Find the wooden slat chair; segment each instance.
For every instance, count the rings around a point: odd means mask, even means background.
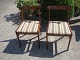
[[[33,34],[34,36],[34,34],[38,35],[38,44],[40,49],[40,42],[39,38],[40,28],[40,20],[41,22],[40,17],[40,6],[24,6],[26,7],[22,7],[18,9],[22,11],[21,12],[20,15],[21,13],[22,22],[21,23],[15,32],[16,32],[17,37],[19,42],[20,48],[21,46],[21,44],[19,39],[19,35],[22,34]],[[38,20],[26,20],[25,22],[23,12],[25,10],[32,10],[30,11],[35,10],[39,11],[38,12],[39,17]]]
[[[71,9],[71,7],[67,6],[48,6],[47,8],[49,12],[49,20],[47,29],[46,34],[46,49],[48,49],[48,36],[69,36],[69,41],[67,49],[68,51],[70,43],[71,42],[72,34],[71,29],[68,22],[69,14],[71,13],[69,13]],[[50,18],[51,14],[51,12],[50,14],[51,10],[63,11],[64,9],[66,11],[67,9],[68,13],[68,17],[67,15],[68,19],[67,17],[66,21],[51,21],[51,16]],[[58,16],[57,18],[59,18]]]

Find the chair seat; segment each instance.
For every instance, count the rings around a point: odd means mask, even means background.
[[[21,24],[17,30],[17,32],[26,33],[36,33],[38,29],[39,21],[25,21],[21,23]]]
[[[71,34],[69,27],[67,22],[57,21],[51,21],[49,22],[48,33],[51,34],[62,34],[60,35],[64,34],[67,35]]]

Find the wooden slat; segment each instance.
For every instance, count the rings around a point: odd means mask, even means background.
[[[18,29],[17,32],[20,32],[22,28],[25,23],[26,22],[23,22]]]
[[[51,33],[54,33],[54,21],[52,21],[51,26]]]
[[[22,32],[26,32],[27,28],[29,24],[30,23],[26,22],[23,28]]]
[[[25,21],[27,22],[23,22],[18,29],[17,32],[20,32],[25,33],[25,32],[29,33],[33,32],[37,32],[39,23],[39,21]]]
[[[54,31],[53,29],[54,32],[52,33],[56,33],[55,29],[56,31],[55,23],[53,23]]]
[[[50,10],[71,10],[71,7],[69,6],[48,6],[47,9]]]
[[[34,27],[35,21],[32,21],[30,24],[32,25],[28,27],[30,27],[29,32],[32,32],[32,28]]]
[[[52,21],[50,21],[49,23],[49,27],[48,30],[49,28],[48,33],[52,33]]]
[[[71,34],[67,23],[65,21],[64,25],[65,24],[66,33],[69,34]]]
[[[28,27],[29,23],[28,22],[24,23],[26,24],[24,28],[24,31],[22,32],[27,32]]]
[[[62,34],[62,30],[61,21],[59,24],[59,34]]]
[[[38,23],[36,21],[35,27],[36,25],[35,30],[36,33],[38,28]]]
[[[68,29],[67,31],[65,23],[67,22],[63,22],[64,30],[65,34],[67,34]]]
[[[58,34],[59,30],[58,23],[56,20],[56,34]]]
[[[37,20],[36,25],[36,29],[37,27],[38,29],[39,22]],[[36,30],[37,33],[37,29]]]
[[[54,31],[53,26],[53,21],[51,21],[51,25],[50,32],[52,33]]]
[[[37,10],[41,8],[41,6],[22,6],[24,7],[20,7],[19,10],[33,10],[37,9]]]
[[[25,27],[26,29],[26,23],[28,22],[25,22],[24,26],[22,28],[21,32],[24,32]]]
[[[49,24],[48,33],[53,34],[71,34],[68,26],[67,22],[55,21],[50,21]]]
[[[62,24],[62,34],[65,34],[64,23],[63,21]]]
[[[36,21],[34,27],[33,32],[37,32],[38,27],[38,23],[40,22]]]
[[[29,21],[29,25],[27,31],[27,32],[31,32],[31,27],[33,27],[33,21],[31,21],[30,23]]]

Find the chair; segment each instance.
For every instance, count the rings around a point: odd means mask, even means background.
[[[47,29],[46,34],[46,49],[48,49],[48,36],[69,36],[69,41],[67,49],[68,51],[70,43],[71,42],[72,34],[71,29],[69,25],[68,21],[70,14],[71,7],[67,6],[47,6],[47,8],[49,12],[49,20]],[[68,11],[68,15],[66,20],[64,21],[51,21],[51,13],[50,12],[55,10],[56,11]],[[60,16],[60,15],[59,14],[59,16]],[[58,18],[58,17],[57,16],[57,18]]]
[[[22,34],[26,34],[24,35],[29,34],[34,35],[38,35],[38,44],[40,49],[40,42],[39,38],[40,28],[40,6],[24,6],[26,7],[22,7],[18,9],[22,12],[20,12],[22,20],[21,24],[19,26],[15,32],[18,40],[19,42],[20,47],[21,47],[21,43],[19,39],[19,35]],[[38,18],[39,16],[38,20],[26,20],[25,22],[24,17],[24,11],[27,10],[25,11],[29,10],[27,11],[31,10],[32,11],[37,10],[38,12],[38,16],[39,14]]]

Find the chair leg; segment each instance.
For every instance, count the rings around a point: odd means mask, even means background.
[[[38,34],[38,43],[40,49],[40,44],[39,33]]]
[[[73,35],[69,36],[69,44],[68,42],[67,52],[69,49],[70,44],[72,36]]]
[[[19,35],[20,34],[16,33],[17,38],[20,46],[21,48],[21,43],[19,39]]]
[[[48,49],[48,35],[46,33],[46,49]]]

